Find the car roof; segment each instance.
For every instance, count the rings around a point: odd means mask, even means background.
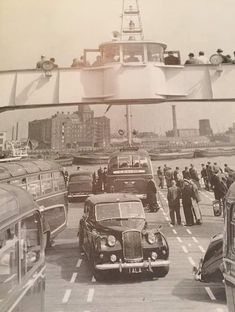
[[[86,202],[90,202],[95,205],[95,204],[106,203],[121,202],[125,202],[136,201],[141,202],[141,200],[135,195],[124,193],[103,193],[105,194],[92,195],[87,198]]]
[[[17,215],[23,214],[28,212],[37,207],[38,207],[32,196],[25,190],[19,187],[14,185],[10,185],[5,183],[6,184],[0,184],[0,225],[1,225],[7,220],[17,217]]]
[[[0,166],[0,180],[4,180],[5,179],[15,177],[19,177],[28,174],[36,173],[40,173],[45,171],[56,170],[62,170],[61,166],[55,162],[47,160],[37,160],[29,161],[31,160],[23,161],[25,160],[21,161],[1,163]]]

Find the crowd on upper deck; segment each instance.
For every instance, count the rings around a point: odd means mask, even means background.
[[[107,60],[107,55],[104,61],[101,56],[102,55],[97,55],[95,60],[93,63],[89,63],[82,55],[80,58],[74,58],[70,67],[75,68],[82,68],[91,66],[95,67],[104,65],[106,63],[115,62],[119,61],[113,57]],[[205,55],[204,51],[199,51],[197,56],[192,52],[189,53],[187,59],[184,64],[187,65],[192,65],[209,64],[211,63],[210,58]],[[182,65],[178,52],[168,51],[166,57],[164,57],[164,61],[165,65]],[[233,53],[233,59],[230,54],[225,55],[222,49],[217,49],[216,54],[212,55],[214,56],[218,55],[221,59],[221,63],[235,64],[235,50]],[[58,68],[58,66],[55,62],[55,58],[53,57],[47,59],[43,54],[40,59],[36,64],[36,69],[42,69],[42,64],[47,61],[53,63],[53,68]],[[140,60],[133,51],[130,51],[129,55],[125,58],[125,62],[140,62]],[[152,57],[152,61],[154,61],[154,57]]]

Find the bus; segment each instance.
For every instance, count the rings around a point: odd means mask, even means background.
[[[139,198],[145,202],[146,198],[146,189],[149,178],[154,178],[153,170],[151,160],[149,154],[145,150],[133,147],[127,147],[113,153],[109,158],[108,165],[105,190],[108,192],[112,192],[131,193],[136,194]]]
[[[39,207],[28,192],[17,186],[11,185],[5,183],[0,185],[0,312],[44,312],[45,276],[45,238],[43,234],[43,219]]]
[[[223,242],[223,264],[224,262],[223,272],[225,284],[226,293],[228,309],[229,312],[235,312],[235,182],[230,187],[226,196],[225,205],[225,224]]]
[[[66,227],[67,221],[68,206],[67,193],[67,189],[62,167],[58,164],[52,161],[39,160],[31,161],[26,161],[21,161],[0,163],[0,183],[7,183],[12,185],[16,185],[28,191],[33,197],[39,206],[42,213],[45,219],[45,223],[47,235],[47,246],[50,246],[56,236]]]

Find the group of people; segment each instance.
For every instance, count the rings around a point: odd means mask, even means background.
[[[207,64],[210,64],[210,60],[206,57],[204,52],[202,51],[201,50],[198,54],[197,58],[194,53],[190,52],[188,55],[188,58],[185,63],[187,65]],[[217,49],[216,53],[221,57],[222,61],[222,63],[228,63],[235,64],[235,50],[233,53],[233,59],[230,54],[225,55],[223,54],[223,50],[221,49]]]
[[[107,168],[105,167],[104,166],[103,170],[101,166],[97,171],[98,172],[94,171],[93,175],[92,184],[93,193],[95,194],[97,193],[101,193],[106,190],[107,176]]]
[[[165,164],[163,169],[159,166],[157,171],[158,181],[158,187],[163,189],[165,182],[168,190],[167,195],[171,224],[175,224],[176,220],[179,225],[181,224],[180,205],[180,201],[181,199],[186,223],[186,225],[190,226],[194,224],[201,224],[201,214],[199,204],[200,200],[199,191],[202,188],[201,183],[202,180],[206,190],[215,192],[214,193],[215,200],[223,202],[228,189],[235,179],[235,172],[226,163],[223,170],[216,162],[212,164],[209,160],[206,164],[201,164],[200,176],[192,163],[189,168],[186,166],[181,172],[179,167],[177,167],[173,170]],[[153,204],[149,205],[153,207]]]

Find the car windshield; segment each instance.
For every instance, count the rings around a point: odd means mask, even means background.
[[[96,218],[97,221],[110,220],[115,219],[119,219],[140,218],[144,220],[145,216],[143,208],[142,203],[138,202],[121,202],[117,203],[113,203],[97,204],[95,208]]]

